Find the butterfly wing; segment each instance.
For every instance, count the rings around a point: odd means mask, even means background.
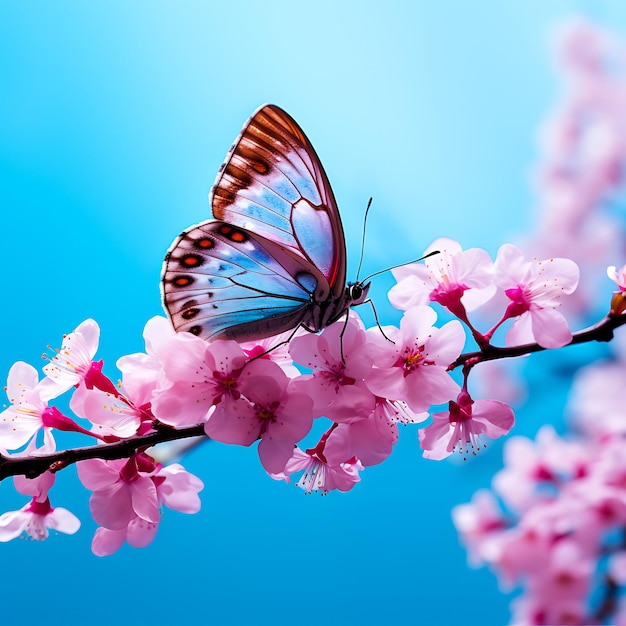
[[[335,298],[341,297],[345,289],[346,273],[346,256],[344,234],[335,198],[323,167],[311,143],[294,119],[276,105],[264,105],[253,114],[230,150],[211,190],[210,199],[214,217],[277,242],[319,269],[328,283]]]
[[[215,220],[209,220],[182,234],[173,244],[166,257],[162,277],[162,291],[165,307],[176,329],[188,331],[207,339],[226,338],[249,341],[276,335],[302,324],[317,330],[346,310],[345,291],[346,256],[343,229],[333,193],[320,161],[303,131],[287,113],[274,105],[265,105],[254,113],[231,148],[211,190],[210,199]]]
[[[207,340],[232,338],[241,341],[255,340],[275,335],[295,327],[300,323],[311,324],[311,295],[320,292],[329,292],[329,287],[324,278],[315,267],[289,249],[259,235],[217,220],[209,220],[181,234],[166,255],[162,280],[163,297],[165,305],[174,326],[178,331],[188,331]]]

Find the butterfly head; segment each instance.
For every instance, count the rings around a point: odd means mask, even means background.
[[[346,296],[351,306],[362,304],[366,300],[371,283],[369,282],[365,283],[358,281],[346,285]]]

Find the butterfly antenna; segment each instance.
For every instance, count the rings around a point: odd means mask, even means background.
[[[356,276],[356,282],[359,282],[358,278],[361,268],[364,256],[364,250],[366,233],[366,229],[367,221],[369,210],[371,206],[373,198],[370,196],[366,209],[363,222],[362,241],[361,252],[357,271]]]
[[[421,257],[408,262],[403,263],[392,266],[376,272],[371,274],[361,281],[363,284],[375,276],[399,267],[410,264],[419,262],[428,258],[435,255],[440,254],[441,251],[435,250]]]

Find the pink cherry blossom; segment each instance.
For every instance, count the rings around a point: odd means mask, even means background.
[[[504,539],[504,532],[509,525],[496,499],[490,491],[483,489],[478,491],[473,495],[470,503],[455,506],[452,511],[452,519],[462,541],[468,550],[468,562],[475,567],[485,562],[490,563],[496,559],[500,551],[500,545]]]
[[[572,260],[560,258],[527,261],[522,252],[511,244],[505,244],[499,249],[495,264],[496,281],[511,301],[503,318],[486,336],[491,336],[496,328],[506,319],[517,317],[506,338],[507,345],[520,345],[535,341],[544,348],[555,348],[563,346],[571,341],[571,332],[563,315],[556,310],[563,295],[572,293],[576,288],[579,278],[579,271],[577,266]]]
[[[328,327],[319,335],[309,333],[293,339],[289,350],[295,361],[312,370],[314,374],[301,377],[302,384],[301,388],[314,399],[316,412],[338,422],[348,422],[360,420],[368,416],[374,408],[376,398],[363,382],[372,368],[373,359],[367,349],[368,338],[361,321],[355,313],[351,313],[347,323],[340,321]]]
[[[146,408],[138,407],[119,393],[113,394],[94,388],[88,389],[82,382],[73,394],[70,403],[70,407],[74,413],[80,417],[87,419],[92,423],[92,431],[103,437],[127,438],[135,435],[144,420],[151,421],[155,418]]]
[[[386,403],[381,403],[381,410],[374,410],[369,417],[355,422],[339,424],[328,438],[324,452],[327,460],[336,460],[357,457],[363,466],[369,466],[381,463],[391,454],[392,450],[398,439],[398,431],[397,424],[389,418]]]
[[[92,549],[96,555],[102,556],[114,553],[126,540],[132,547],[144,547],[154,539],[161,518],[159,508],[162,504],[185,513],[196,513],[201,505],[197,494],[203,487],[203,482],[188,472],[178,463],[164,468],[147,455],[139,452],[127,460],[103,461],[98,458],[78,463],[79,478],[86,488],[93,491],[90,501],[90,509],[95,520],[103,527],[98,529],[92,543]]]
[[[435,240],[426,250],[425,255],[437,249],[440,253],[425,259],[424,264],[410,264],[393,269],[392,273],[398,282],[389,292],[389,299],[395,307],[404,310],[420,305],[427,305],[430,301],[437,302],[457,315],[476,309],[490,299],[495,293],[496,287],[493,283],[493,264],[486,250],[474,248],[463,251],[459,243],[446,237]]]
[[[37,370],[32,366],[24,362],[18,361],[9,370],[6,389],[9,401],[11,405],[0,414],[0,445],[8,449],[17,449],[29,441],[44,425],[44,412],[48,407],[48,402],[41,397]]]
[[[459,356],[465,340],[465,335],[460,323],[454,320],[439,328],[432,326],[436,320],[436,313],[430,307],[414,307],[405,312],[398,329],[394,327],[384,327],[385,334],[391,341],[382,336],[378,327],[368,330],[375,366],[366,377],[365,383],[372,393],[382,398],[404,401],[412,411],[419,413],[427,410],[431,405],[446,402],[458,395],[459,386],[446,371],[448,365]]]
[[[540,482],[555,484],[558,478],[554,470],[548,462],[542,458],[541,446],[538,450],[532,441],[524,437],[511,437],[505,444],[504,449],[505,467],[494,476],[493,484],[496,491],[513,510],[520,512],[526,510],[534,504],[536,491]],[[552,429],[542,429],[542,438],[548,446],[551,439],[557,436]]]
[[[158,530],[158,522],[149,522],[135,515],[124,528],[114,530],[102,527],[97,528],[91,545],[92,551],[96,556],[108,556],[119,550],[126,541],[132,548],[143,548],[149,545],[154,539]]]
[[[164,467],[160,467],[154,477],[159,503],[164,505],[173,510],[188,514],[197,513],[201,507],[201,502],[198,494],[204,487],[203,483],[198,477],[188,472],[180,463],[173,463]]]
[[[218,441],[243,445],[250,445],[260,438],[258,451],[261,462],[268,473],[276,474],[282,472],[293,451],[295,444],[309,432],[313,419],[313,401],[297,381],[289,379],[280,366],[272,361],[258,359],[248,364],[241,375],[238,387],[247,400],[241,398],[227,404],[228,410],[223,410],[220,402],[205,424],[205,431],[208,436]]]
[[[175,464],[165,467],[161,467],[157,464],[157,471],[152,477],[156,487],[158,503],[187,514],[198,513],[201,504],[197,493],[205,487],[201,480],[188,472],[179,464]],[[150,544],[155,538],[158,528],[158,522],[146,520],[139,516],[133,516],[125,527],[118,529],[112,529],[101,527],[97,529],[92,542],[92,551],[98,556],[106,556],[114,553],[126,542],[133,548],[143,548]]]
[[[126,528],[131,520],[138,517],[148,522],[159,523],[160,517],[156,487],[150,474],[155,470],[145,455],[134,454],[128,459],[107,461],[96,459],[82,461],[77,464],[79,478],[85,487],[93,492],[90,499],[90,510],[95,521],[103,527],[115,530]]]
[[[325,459],[330,463],[334,461],[338,464],[349,458],[357,458],[364,467],[378,464],[384,461],[390,454],[399,437],[397,423],[412,424],[426,420],[430,416],[427,412],[413,413],[403,401],[391,401],[384,398],[376,397],[375,407],[367,418],[334,424],[332,429],[323,439],[324,444],[323,451]]]
[[[73,534],[77,532],[80,526],[80,520],[66,509],[61,507],[53,508],[47,498],[40,503],[35,496],[30,502],[18,511],[6,512],[0,516],[0,541],[6,542],[16,538],[24,533],[33,540],[45,540],[48,536],[48,528],[66,534]]]
[[[466,455],[471,448],[473,455],[481,447],[482,435],[494,439],[498,438],[508,433],[514,425],[514,414],[510,406],[503,402],[495,400],[479,400],[473,401],[466,392],[462,392],[456,401],[449,401],[449,408],[447,412],[433,414],[433,423],[425,428],[419,431],[420,444],[424,452],[423,457],[438,460],[443,459],[456,450]]]
[[[75,432],[101,438],[98,434],[90,432],[62,413],[54,406],[48,406],[48,402],[45,398],[49,389],[38,382],[38,373],[29,363],[17,362],[10,369],[7,382],[7,393],[12,404],[0,414],[0,444],[9,449],[17,449],[26,443],[42,429],[49,432],[54,428],[61,431]]]
[[[317,449],[312,449],[304,452],[299,448],[295,448],[292,457],[287,463],[283,473],[274,477],[288,480],[291,475],[300,471],[304,472],[296,485],[308,493],[315,491],[326,493],[335,489],[342,492],[349,491],[360,479],[359,472],[365,468],[356,457],[348,458],[341,462],[328,462],[323,453]]]
[[[596,26],[587,20],[576,17],[564,21],[559,27],[554,38],[556,56],[562,69],[577,76],[588,76],[597,78],[603,74],[602,66],[609,50],[609,41],[605,33]]]
[[[183,344],[187,339],[187,334],[178,335],[174,330],[169,320],[162,316],[154,316],[145,325],[143,333],[146,349],[146,353],[136,353],[120,357],[117,361],[116,365],[123,374],[122,382],[125,392],[131,397],[137,405],[142,405],[151,401],[153,392],[163,375],[160,356],[162,350],[166,350],[170,340],[179,341]],[[196,341],[196,345],[201,346],[200,342]]]
[[[581,553],[579,548],[575,542],[565,539],[554,543],[546,552],[547,562],[529,580],[528,589],[523,601],[514,605],[515,615],[526,623],[565,624],[563,623],[578,624],[586,623],[587,607],[586,599],[595,565],[587,555]]]
[[[64,336],[61,349],[53,356],[43,370],[47,377],[44,386],[43,396],[47,399],[57,396],[89,377],[97,379],[93,382],[98,383],[98,374],[101,370],[102,364],[94,370],[92,366],[94,357],[98,347],[100,330],[98,325],[93,319],[86,319],[74,331]]]
[[[504,449],[505,467],[494,476],[493,483],[494,488],[507,505],[513,510],[519,512],[526,511],[536,503],[550,497],[551,491],[544,487],[556,487],[564,475],[581,475],[585,473],[588,457],[578,444],[562,441],[551,426],[544,426],[539,431],[535,441],[522,437],[512,437],[505,442]]]
[[[568,413],[576,427],[582,431],[588,438],[597,440],[610,436],[618,436],[622,437],[626,435],[626,422],[624,418],[623,401],[623,385],[626,378],[626,363],[619,361],[598,363],[579,369],[574,376],[572,387],[568,401]]]
[[[188,333],[180,333],[160,348],[159,355],[163,376],[158,387],[153,391],[152,413],[161,421],[172,426],[184,426],[200,423],[207,419],[207,415],[211,407],[222,402],[233,401],[239,399],[238,379],[247,360],[242,348],[237,342],[217,340],[210,344]]]

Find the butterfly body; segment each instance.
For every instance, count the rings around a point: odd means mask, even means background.
[[[162,291],[165,308],[176,330],[191,332],[206,339],[232,339],[247,341],[269,337],[302,326],[315,333],[342,317],[350,307],[365,300],[369,286],[358,283],[346,285],[346,254],[342,224],[332,190],[318,157],[302,130],[288,114],[273,105],[266,105],[256,111],[244,127],[220,169],[210,197],[214,217],[183,232],[173,243],[166,255],[162,275]]]

